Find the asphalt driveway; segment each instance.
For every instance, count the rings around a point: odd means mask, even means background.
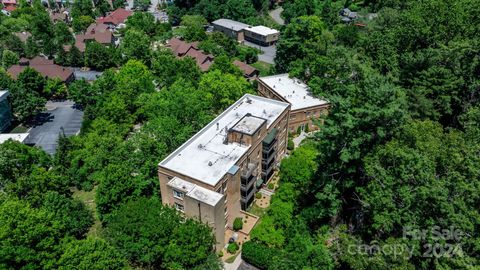
[[[49,101],[46,106],[47,110],[37,116],[29,132],[29,136],[24,143],[34,145],[40,147],[48,153],[53,155],[56,151],[58,143],[59,134],[62,132],[67,136],[71,136],[77,134],[80,130],[83,119],[83,112],[73,107],[74,103],[71,101],[51,102]]]
[[[269,46],[261,46],[257,44],[248,41],[244,41],[244,45],[261,50],[263,52],[257,56],[259,60],[270,64],[274,64],[274,60],[276,56],[276,47],[275,45]]]

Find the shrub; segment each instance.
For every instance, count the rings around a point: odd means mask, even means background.
[[[268,267],[275,258],[279,255],[280,251],[259,243],[257,243],[250,241],[248,241],[243,244],[242,249],[242,259],[256,267],[263,269],[268,269]]]
[[[236,217],[233,223],[233,227],[234,231],[238,231],[242,229],[243,227],[242,219],[241,217],[237,217],[237,219]]]
[[[262,196],[261,193],[259,193],[259,192],[255,194],[256,199],[261,199]]]
[[[304,131],[306,132],[304,133],[308,133],[309,131],[309,124],[306,124],[305,127]]]
[[[300,125],[297,129],[297,134],[300,134],[302,130]]]
[[[288,141],[287,145],[287,149],[291,151],[293,150],[295,146],[293,140],[289,138]]]
[[[273,183],[269,183],[268,185],[268,189],[273,190],[274,188],[274,184]]]
[[[227,252],[231,254],[235,254],[239,249],[239,245],[235,242],[231,243],[230,243],[227,248]]]
[[[218,257],[223,257],[223,255],[224,255],[222,251],[218,252],[217,256],[218,254]]]

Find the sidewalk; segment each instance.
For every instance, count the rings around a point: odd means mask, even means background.
[[[229,264],[224,262],[224,269],[227,270],[237,270],[239,268],[243,261],[241,257],[241,252],[240,252],[233,263]]]

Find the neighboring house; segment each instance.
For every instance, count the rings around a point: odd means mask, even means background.
[[[4,130],[9,127],[11,123],[12,117],[11,109],[7,98],[9,96],[9,92],[7,91],[0,91],[0,132],[6,131]]]
[[[115,44],[115,39],[112,33],[107,25],[103,24],[93,23],[87,29],[84,34],[79,34],[75,35],[75,46],[82,52],[84,52],[86,48],[86,43],[90,41],[95,41],[105,46],[110,46]],[[65,45],[64,48],[65,51],[69,51],[71,47],[70,45]]]
[[[248,27],[248,25],[240,22],[228,19],[219,19],[212,22],[215,31],[218,31],[223,33],[227,36],[231,38],[233,38],[240,42],[243,42],[245,38],[244,33],[244,29]]]
[[[271,98],[290,103],[291,107],[289,122],[289,132],[296,133],[298,129],[305,130],[307,125],[310,131],[318,129],[318,126],[311,120],[316,120],[320,118],[320,116],[328,114],[329,102],[315,97],[311,93],[310,89],[306,84],[295,78],[289,78],[289,74],[281,74],[272,76],[264,77],[259,77],[258,91],[259,95],[269,98]]]
[[[347,8],[345,8],[340,11],[340,17],[343,22],[348,23],[349,23],[357,19],[358,19],[358,14],[357,12],[353,12],[349,9]]]
[[[59,11],[61,12],[51,12],[50,14],[50,18],[53,23],[62,22],[68,23],[69,21],[69,19],[68,12],[64,11]]]
[[[238,60],[236,60],[232,63],[236,66],[243,72],[243,76],[248,80],[254,80],[258,77],[259,73],[259,71],[255,68],[245,63]]]
[[[213,62],[214,60],[214,56],[210,54],[206,54],[198,48],[198,42],[189,43],[181,40],[177,38],[173,38],[168,40],[166,46],[172,50],[175,56],[181,58],[186,57],[190,57],[194,58],[197,64],[202,71],[207,71]]]
[[[288,134],[287,130],[290,105],[284,102],[257,96],[246,94],[161,162],[158,169],[162,202],[175,208],[189,217],[197,218],[202,222],[213,228],[217,243],[216,249],[220,251],[225,244],[225,232],[227,228],[233,228],[233,221],[253,202],[255,193],[259,187],[271,178],[276,168],[286,152]]]
[[[11,66],[7,71],[8,75],[9,73],[13,79],[17,79],[19,74],[26,68],[30,67],[40,73],[44,78],[49,79],[57,78],[67,84],[74,81],[75,77],[72,69],[64,67],[54,64],[53,60],[50,60],[40,56],[36,56],[34,59],[20,58],[20,64]]]
[[[10,12],[16,9],[17,5],[17,1],[15,0],[0,0],[0,3],[3,5],[4,9]]]
[[[126,10],[123,8],[119,8],[114,11],[113,11],[104,17],[100,17],[96,19],[96,22],[100,24],[105,24],[112,28],[114,28],[121,24],[125,23],[128,17],[132,15],[134,13],[131,11]]]
[[[31,33],[29,32],[17,32],[13,34],[18,37],[23,43],[26,43],[28,39],[31,35]]]
[[[264,46],[269,46],[274,44],[278,41],[280,34],[278,30],[270,28],[263,26],[254,26],[252,27],[250,26],[244,29],[245,33],[245,39],[248,41]]]

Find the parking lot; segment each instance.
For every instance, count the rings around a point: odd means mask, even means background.
[[[54,154],[57,148],[59,135],[62,131],[67,136],[76,135],[80,130],[83,119],[83,112],[73,107],[74,103],[70,101],[52,102],[47,102],[47,110],[37,116],[29,133],[29,135],[25,142],[27,144],[32,144],[41,148],[50,154]]]
[[[261,61],[271,64],[274,64],[274,60],[276,56],[276,45],[268,46],[269,47],[261,46],[259,45],[248,41],[244,41],[244,45],[261,50],[263,52],[262,53],[258,55],[258,60]]]

